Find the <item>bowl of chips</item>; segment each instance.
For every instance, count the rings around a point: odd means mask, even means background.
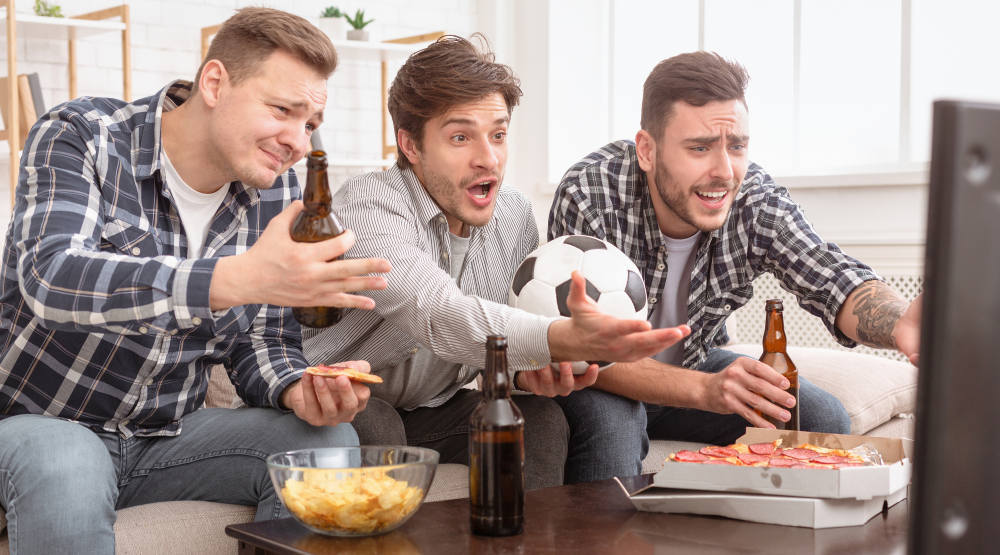
[[[272,454],[267,460],[270,476],[278,496],[298,522],[314,532],[335,536],[371,536],[391,531],[406,522],[418,509],[434,476],[439,456],[435,450],[404,446],[361,446],[306,449]]]

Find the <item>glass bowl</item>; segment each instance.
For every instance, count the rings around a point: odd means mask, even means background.
[[[325,535],[358,537],[381,534],[395,529],[407,521],[418,509],[434,476],[439,457],[436,451],[424,448],[403,446],[363,446],[304,449],[273,454],[267,460],[269,473],[277,495],[297,521],[312,531]]]

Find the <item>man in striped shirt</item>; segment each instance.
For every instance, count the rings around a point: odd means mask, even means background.
[[[588,480],[638,472],[650,437],[726,444],[740,436],[746,426],[774,427],[760,413],[779,421],[789,421],[789,410],[799,410],[802,430],[850,433],[850,421],[839,400],[800,377],[799,408],[786,390],[789,381],[767,365],[720,348],[728,342],[725,318],[752,297],[752,279],[764,272],[773,273],[805,309],[822,319],[839,342],[850,347],[859,342],[882,348],[896,348],[915,361],[919,339],[919,301],[909,304],[879,279],[872,269],[819,238],[785,189],[777,186],[766,172],[748,159],[749,136],[745,69],[713,53],[697,52],[673,57],[657,65],[645,83],[641,127],[634,142],[618,141],[605,146],[568,170],[556,192],[549,218],[549,238],[567,234],[586,234],[610,241],[630,256],[645,276],[654,328],[688,324],[692,331],[686,341],[641,362],[617,365],[602,372],[595,387],[559,400],[566,411],[590,416],[575,419],[587,425],[572,432],[604,442],[606,460],[588,461],[574,473]],[[646,411],[634,410],[644,402]]]
[[[305,377],[299,329],[286,306],[334,305],[371,309],[372,300],[349,292],[386,286],[383,277],[359,277],[389,270],[386,260],[330,261],[352,246],[353,235],[314,244],[293,243],[288,228],[302,205],[292,163],[306,154],[311,132],[321,122],[328,78],[336,66],[336,54],[328,38],[304,19],[277,10],[246,8],[229,19],[218,32],[194,83],[175,81],[156,95],[131,102],[85,97],[58,106],[33,126],[26,143],[0,279],[0,504],[6,512],[11,550],[16,553],[113,553],[115,509],[157,501],[191,499],[256,505],[258,520],[286,514],[268,478],[265,457],[274,452],[305,447],[358,444],[349,420],[366,405],[368,390],[345,379]],[[204,401],[211,366],[223,364],[248,409],[198,409]]]
[[[348,256],[385,256],[393,265],[387,289],[370,293],[377,305],[372,312],[349,311],[337,325],[323,330],[305,330],[305,352],[310,361],[318,363],[345,358],[365,358],[385,383],[373,386],[373,399],[354,422],[362,443],[407,443],[437,449],[443,462],[468,463],[468,418],[482,396],[478,391],[464,387],[474,381],[484,363],[486,336],[505,335],[509,340],[508,359],[521,387],[546,396],[564,395],[595,382],[597,367],[576,378],[567,363],[554,375],[547,367],[551,360],[635,360],[659,351],[682,338],[681,329],[651,330],[647,322],[617,319],[599,313],[583,292],[582,280],[577,282],[569,302],[574,317],[559,321],[507,307],[507,290],[518,265],[538,244],[538,231],[528,199],[511,187],[501,187],[507,154],[507,128],[522,91],[510,70],[460,37],[446,37],[407,59],[390,88],[388,106],[395,127],[399,155],[395,167],[348,180],[335,194],[334,209],[348,227],[356,230],[359,240]],[[526,475],[529,489],[562,484],[567,453],[568,424],[556,403],[540,395],[516,395],[514,400],[525,415]],[[578,449],[588,455],[588,445]]]

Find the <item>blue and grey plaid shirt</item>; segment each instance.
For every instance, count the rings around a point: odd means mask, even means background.
[[[277,406],[281,391],[298,378],[306,364],[301,353],[300,330],[289,309],[259,304],[211,312],[208,287],[218,258],[243,253],[255,242],[269,220],[300,194],[293,171],[281,176],[269,190],[258,190],[233,181],[208,230],[202,258],[187,258],[187,241],[175,206],[164,182],[160,163],[161,115],[185,101],[190,94],[190,82],[175,81],[155,95],[131,103],[105,98],[82,98],[56,107],[33,127],[24,146],[15,210],[8,230],[0,282],[0,418],[25,413],[48,415],[77,421],[94,429],[146,436],[179,434],[181,417],[202,405],[212,364],[225,364],[240,396],[251,406]]]
[[[857,344],[835,328],[836,315],[849,294],[862,282],[879,278],[871,268],[842,252],[835,244],[822,241],[783,187],[776,186],[771,177],[758,165],[751,163],[725,223],[720,229],[701,235],[692,271],[688,301],[688,323],[693,331],[684,344],[683,366],[692,367],[703,361],[709,350],[726,344],[729,339],[724,320],[735,310],[748,302],[753,294],[752,281],[764,272],[773,274],[784,288],[795,295],[804,309],[821,318],[840,343],[849,347]],[[644,274],[650,304],[655,304],[664,288],[667,274],[667,255],[648,191],[645,173],[639,168],[634,142],[619,141],[608,144],[568,169],[556,191],[549,217],[548,238],[569,234],[585,234],[607,240],[627,254]]]

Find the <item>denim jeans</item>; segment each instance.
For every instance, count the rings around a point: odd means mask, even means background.
[[[680,440],[724,445],[731,443],[743,434],[749,422],[735,414],[726,415],[693,409],[645,404],[591,388],[576,392],[566,397],[557,398],[565,413],[571,430],[570,447],[566,469],[567,483],[593,481],[619,476],[639,475],[649,447],[649,439]],[[850,420],[839,399],[799,376],[800,425],[802,430],[832,433],[850,433]],[[709,373],[721,372],[741,355],[721,349],[714,349],[696,370]]]
[[[200,500],[257,506],[256,520],[267,520],[288,514],[276,496],[264,460],[272,453],[300,448],[357,445],[357,437],[352,426],[314,427],[290,414],[263,408],[201,409],[184,417],[182,434],[172,437],[124,437],[112,432],[95,432],[77,423],[41,415],[19,415],[0,420],[0,503],[6,510],[11,554],[60,553],[114,553],[115,510],[146,503],[175,500]]]
[[[440,453],[440,463],[468,464],[469,450],[469,417],[482,398],[482,394],[477,390],[461,389],[441,406],[420,408],[411,411],[397,410],[381,399],[371,398],[365,410],[355,418],[354,425],[362,444],[406,444],[434,449]],[[511,398],[521,411],[525,421],[525,469],[527,490],[563,484],[569,429],[565,417],[557,404],[545,397],[515,394]]]

